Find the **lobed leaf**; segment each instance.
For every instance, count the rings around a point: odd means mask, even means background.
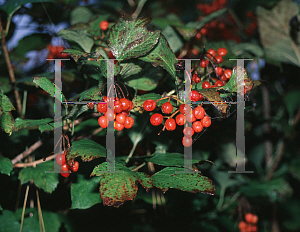
[[[13,169],[13,165],[10,159],[8,158],[7,158],[0,156],[0,173],[2,173],[10,176],[10,173]]]

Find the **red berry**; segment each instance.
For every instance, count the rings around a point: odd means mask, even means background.
[[[126,117],[124,124],[124,126],[127,130],[128,129],[132,127],[134,123],[134,119],[131,117]]]
[[[193,78],[192,78],[195,83],[197,84],[201,82],[201,80],[198,76],[197,74],[193,74]]]
[[[115,130],[120,131],[124,129],[124,124],[118,123],[120,122],[115,121],[114,124],[114,129],[117,129]]]
[[[57,155],[56,158],[56,162],[58,165],[62,165],[66,163],[65,154],[66,156],[66,151],[62,153]]]
[[[94,109],[94,103],[87,103],[88,110],[89,109]]]
[[[205,115],[205,111],[203,107],[199,106],[195,108],[194,111],[194,112],[196,119],[202,119]]]
[[[253,215],[252,220],[253,221],[250,223],[255,224],[258,222],[258,216],[257,215]]]
[[[222,81],[227,81],[227,79],[224,73],[220,78]]]
[[[187,110],[190,110],[191,112],[191,106],[185,104],[181,104],[179,108],[179,110],[181,114],[185,114],[186,109]]]
[[[122,109],[123,111],[128,110],[128,109],[130,105],[129,101],[125,98],[121,98],[120,101],[122,105]]]
[[[73,173],[74,172],[78,171],[79,166],[79,162],[78,161],[74,161],[73,164],[72,168],[71,166],[70,169]]]
[[[212,58],[217,54],[215,50],[214,49],[210,49],[207,51],[208,55],[207,55],[210,59],[214,59]]]
[[[216,81],[214,85],[217,87],[224,86],[223,82],[221,80],[217,80],[219,81]]]
[[[103,113],[107,111],[107,103],[103,103],[105,102],[101,103],[98,103],[97,106],[97,111],[101,113]]]
[[[203,129],[203,127],[200,121],[195,121],[192,126],[193,130],[197,133],[201,132]]]
[[[105,30],[104,31],[108,29],[109,23],[108,22],[104,20],[105,21],[100,22],[99,26],[101,30]]]
[[[134,105],[132,101],[129,101],[129,106],[128,111],[132,110],[134,107]]]
[[[194,91],[189,92],[189,99],[192,101],[199,101],[200,99],[200,95],[196,90],[192,90]]]
[[[243,221],[240,221],[238,226],[240,230],[242,230],[246,229],[247,225],[247,223]]]
[[[232,72],[230,69],[226,69],[224,72],[225,77],[228,79],[230,79]]]
[[[221,56],[225,56],[227,53],[227,49],[225,48],[218,48],[217,50],[217,54]]]
[[[223,74],[223,69],[220,67],[216,67],[215,69],[217,74],[220,76]]]
[[[206,60],[202,60],[200,66],[203,68],[205,68],[209,63],[210,62]]]
[[[154,100],[150,99],[149,99],[147,100],[143,103],[144,110],[145,109],[147,111],[152,111],[154,110],[156,106],[156,102]]]
[[[152,115],[150,119],[151,124],[155,126],[157,126],[161,124],[163,120],[163,116],[160,114],[156,113]]]
[[[69,171],[69,167],[66,163],[62,165],[61,168],[61,175],[64,177],[68,177],[70,175]]]
[[[194,133],[194,129],[191,127],[186,127],[185,129],[184,127],[183,133],[184,133],[186,137],[192,137],[192,136]]]
[[[219,56],[215,56],[215,60],[217,64],[219,64],[223,62],[223,60],[222,56],[218,55]]]
[[[185,121],[185,118],[183,114],[178,114],[175,119],[177,124],[177,125],[181,126],[184,125]]]
[[[257,232],[258,228],[257,230],[257,226],[253,225],[251,227],[251,231],[253,232]]]
[[[186,120],[191,123],[195,121],[196,121],[195,115],[194,114],[194,110],[192,110],[192,112],[188,115],[184,115],[186,116]]]
[[[206,116],[204,116],[202,120],[201,121],[201,122],[204,128],[205,126],[206,128],[210,126],[211,125],[211,121],[210,117]]]
[[[103,96],[102,101],[103,101],[107,103],[107,96]]]
[[[191,51],[193,55],[197,56],[199,53],[200,52],[196,49],[194,47]]]
[[[211,85],[208,81],[204,81],[202,84],[202,88],[204,89],[211,88]]]
[[[99,127],[106,128],[107,128],[108,122],[106,116],[102,116],[98,118],[98,124],[101,126]]]
[[[196,41],[197,40],[200,40],[202,36],[200,32],[197,32],[195,36]]]
[[[105,113],[105,115],[103,116],[107,117],[107,120],[110,121],[114,121],[116,116],[116,115],[113,111],[112,109],[108,109]]]
[[[165,114],[169,114],[173,111],[173,107],[171,103],[169,102],[165,102],[162,106],[162,110]]]
[[[114,112],[117,113],[121,113],[123,108],[122,105],[121,101],[118,101],[118,100],[114,102]]]
[[[166,120],[165,125],[167,130],[172,131],[176,129],[176,123],[174,119],[172,118],[170,118]]]
[[[252,223],[252,219],[253,215],[254,214],[249,213],[245,214],[245,219],[247,223]]]
[[[193,141],[192,138],[184,136],[182,140],[183,145],[186,147],[187,147],[191,146]]]
[[[120,113],[116,115],[116,121],[121,124],[124,124],[127,116],[126,116],[122,113]]]
[[[200,29],[200,33],[203,35],[206,35],[208,32],[207,28],[204,27]]]

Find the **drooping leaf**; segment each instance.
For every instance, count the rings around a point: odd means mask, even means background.
[[[33,77],[33,82],[45,91],[50,94],[51,97],[54,97],[55,95],[55,88],[59,88],[53,84],[48,78],[44,77]],[[65,97],[61,91],[61,101],[65,101]]]
[[[199,92],[202,96],[213,104],[217,109],[220,113],[225,114],[227,113],[228,105],[226,102],[222,103],[223,100],[222,100],[220,96],[217,92],[217,88],[209,88],[207,89],[203,89],[199,90]]]
[[[96,86],[95,86],[91,88],[81,93],[80,92],[80,97],[79,101],[86,100],[101,100],[102,98],[99,93],[100,89]]]
[[[153,68],[151,64],[147,63],[146,63],[138,74],[129,76],[128,77],[123,79],[124,83],[132,88],[146,91],[150,91],[156,88],[160,79],[161,79],[163,74],[161,69],[159,68]]]
[[[115,170],[121,173],[107,173],[107,163],[105,162],[97,166],[96,166],[90,176],[102,176],[100,183],[100,188],[99,190],[101,199],[103,200],[103,204],[109,206],[120,206],[126,201],[132,200],[136,197],[138,188],[137,182],[139,182],[142,186],[148,190],[153,186],[151,178],[144,173],[137,173],[132,171],[126,167],[118,163],[117,162],[115,166]]]
[[[59,180],[58,179],[58,173],[51,173],[52,170],[53,172],[54,167],[54,163],[55,162],[52,161],[48,162],[42,163],[34,167],[30,167],[24,168],[20,171],[19,176],[19,178],[22,184],[23,184],[33,179],[35,185],[39,188],[41,188],[46,192],[52,193],[56,188],[58,184]]]
[[[81,139],[81,140],[73,142],[72,146],[71,146],[66,155],[66,159],[69,160],[73,160],[77,157],[82,157],[80,158],[84,161],[90,161],[96,158],[102,157],[106,157],[106,150],[104,147],[97,143],[91,140],[87,139]]]
[[[296,109],[298,109],[300,106],[300,91],[298,90],[291,90],[285,95],[284,100],[284,101],[286,105],[287,110],[291,118],[294,114]]]
[[[144,55],[150,51],[157,43],[160,35],[159,31],[152,32],[147,30],[146,27],[150,22],[152,20],[148,18],[139,18],[131,20],[127,20],[124,14],[122,14],[117,22],[111,29],[109,33],[108,40],[108,44],[114,56],[118,59],[126,59],[139,57]]]
[[[0,128],[6,132],[6,133],[11,134],[14,128],[15,121],[14,120],[12,116],[11,112],[3,112],[1,117],[0,120]]]
[[[290,34],[290,22],[291,18],[297,14],[299,10],[297,3],[291,0],[281,0],[273,9],[269,10],[262,7],[258,7],[257,9],[258,25],[261,41],[262,44],[268,57],[274,60],[288,63],[300,66],[300,45],[295,43],[292,38]]]
[[[91,52],[91,50],[94,44],[94,40],[90,37],[86,30],[77,30],[63,29],[58,32],[58,35],[64,38],[69,41],[74,42],[81,46],[82,50],[86,52]]]
[[[153,186],[162,189],[163,192],[167,191],[170,188],[174,188],[179,190],[184,191],[195,193],[199,192],[207,194],[214,195],[215,191],[215,187],[210,179],[198,173],[177,173],[179,172],[183,172],[185,168],[170,167],[166,167],[152,176]]]
[[[54,120],[50,118],[40,119],[27,119],[17,118],[15,121],[15,130],[29,129],[31,130],[38,129],[42,132],[47,131],[52,131],[54,128],[54,123],[49,123],[53,121]]]
[[[11,1],[6,1],[0,8],[1,9],[5,11],[8,15],[9,17],[13,15],[15,11],[16,11],[23,5],[29,3],[34,3],[39,2],[37,3],[44,2],[53,2],[53,0],[9,0]]]
[[[163,36],[164,35],[170,46],[170,47],[175,54],[177,52],[182,48],[183,44],[183,43],[181,39],[177,33],[175,29],[172,28],[174,27],[168,26],[162,31]]]
[[[10,159],[8,158],[7,158],[0,156],[0,173],[2,173],[10,176],[10,172],[12,171],[13,167],[13,165]]]
[[[76,61],[74,62],[77,62],[79,58],[88,54],[88,53],[83,52],[75,49],[66,49],[62,52],[68,54]]]
[[[1,93],[0,94],[0,111],[3,112],[8,112],[14,110],[15,110],[15,109],[10,100],[7,96]],[[1,113],[0,115],[1,117]]]
[[[3,94],[5,94],[11,91],[12,87],[10,84],[10,82],[8,78],[6,77],[0,77],[0,90],[2,90]]]
[[[78,175],[77,183],[73,183],[71,187],[71,196],[72,204],[71,209],[86,209],[91,207],[94,205],[102,202],[99,196],[99,183],[101,179],[101,177],[93,177],[89,179],[85,179],[83,175]]]
[[[167,70],[171,76],[175,78],[176,76],[175,63],[177,63],[177,61],[175,55],[171,49],[165,37],[161,34],[158,43],[151,52],[142,57],[139,57],[141,60],[152,63],[154,67],[160,66]]]
[[[142,71],[142,67],[136,64],[132,63],[122,63],[121,65],[122,69],[120,73],[120,74],[123,80],[124,79],[125,79],[133,75],[140,73]]]
[[[79,6],[77,7],[71,11],[70,16],[70,24],[73,25],[79,23],[87,23],[93,16],[93,15],[92,11],[87,8],[88,7],[83,6]]]

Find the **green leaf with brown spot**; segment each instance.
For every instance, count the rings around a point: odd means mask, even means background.
[[[0,94],[0,111],[4,112],[8,112],[14,110],[15,110],[15,109],[10,100],[7,96],[1,93]]]
[[[10,172],[12,171],[13,167],[13,165],[10,159],[8,158],[7,158],[0,156],[0,173],[2,173],[10,176]]]
[[[151,18],[140,18],[129,20],[126,19],[124,14],[122,14],[115,25],[111,28],[109,33],[108,40],[108,44],[114,56],[118,59],[126,59],[139,57],[144,55],[150,51],[157,43],[160,35],[160,31],[147,31],[146,26],[151,22]]]
[[[151,52],[142,57],[139,57],[141,60],[152,63],[154,67],[160,66],[169,72],[170,75],[175,78],[176,76],[175,63],[177,63],[176,57],[172,50],[171,49],[165,37],[161,34],[158,43]]]
[[[81,140],[73,142],[72,146],[71,146],[66,155],[66,159],[69,160],[73,160],[77,157],[81,157],[82,160],[86,162],[86,161],[90,161],[94,159],[102,157],[106,157],[106,150],[104,147],[97,143],[91,140],[87,139],[81,139]]]
[[[103,204],[109,206],[118,206],[122,205],[126,201],[132,200],[136,197],[138,188],[138,181],[142,186],[148,190],[153,186],[151,178],[144,173],[137,173],[132,171],[128,168],[118,163],[115,164],[115,170],[121,173],[107,173],[107,163],[103,161],[103,163],[95,167],[91,175],[92,176],[96,175],[97,176],[102,176],[100,182],[100,186],[99,190],[101,199],[103,200]]]
[[[217,110],[223,114],[226,114],[227,112],[228,104],[224,103],[220,103],[223,101],[218,93],[217,94],[218,88],[210,88],[208,89],[203,89],[199,90],[199,92],[202,96],[213,104],[217,109]]]
[[[3,112],[1,117],[0,120],[0,128],[6,132],[6,133],[11,134],[14,128],[15,121],[14,120],[12,116],[11,112]]]
[[[161,189],[165,192],[170,188],[174,188],[179,190],[184,191],[195,193],[199,192],[207,194],[214,195],[215,193],[215,187],[212,183],[212,180],[198,173],[175,173],[178,172],[183,172],[184,168],[171,167],[167,167],[162,170],[156,173],[152,176],[153,186]]]
[[[42,188],[45,192],[49,192],[49,193],[53,192],[56,188],[58,184],[59,180],[58,179],[58,173],[52,173],[50,172],[54,170],[54,162],[52,161],[49,161],[39,164],[35,167],[30,167],[24,168],[20,171],[19,176],[19,178],[22,184],[23,184],[33,179],[34,183],[38,188]]]

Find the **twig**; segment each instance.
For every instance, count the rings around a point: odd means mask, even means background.
[[[274,163],[270,169],[266,176],[266,180],[270,180],[273,174],[276,170],[281,160],[281,159],[283,156],[285,148],[285,142],[283,141],[282,140],[281,144],[280,144],[274,160]]]
[[[137,7],[135,11],[132,15],[132,18],[137,18],[141,11],[144,5],[147,1],[148,0],[140,0]]]
[[[25,196],[23,207],[21,221],[20,232],[22,231],[23,224],[25,211],[27,200],[29,188],[29,185],[27,185]]]
[[[53,154],[55,155],[52,155],[46,158],[48,159],[44,160],[44,158],[33,162],[27,163],[18,163],[14,164],[14,166],[12,167],[16,168],[20,168],[34,166],[38,165],[38,164],[46,162],[51,160],[55,158],[57,154]]]
[[[132,171],[138,171],[141,167],[145,166],[145,162],[140,165],[132,169]]]
[[[35,143],[28,149],[23,152],[17,156],[11,161],[13,165],[20,161],[24,158],[31,154],[34,151],[42,145],[42,141],[40,140]]]
[[[0,24],[1,38],[1,42],[3,50],[3,51],[7,65],[9,73],[9,77],[10,77],[11,84],[13,84],[16,82],[15,79],[13,68],[10,60],[6,44],[5,38],[5,34],[3,30],[1,18],[1,14],[0,16]],[[17,89],[14,89],[14,92],[16,100],[17,106],[17,110],[22,119],[23,117],[22,112],[22,108],[21,101],[19,93]]]

